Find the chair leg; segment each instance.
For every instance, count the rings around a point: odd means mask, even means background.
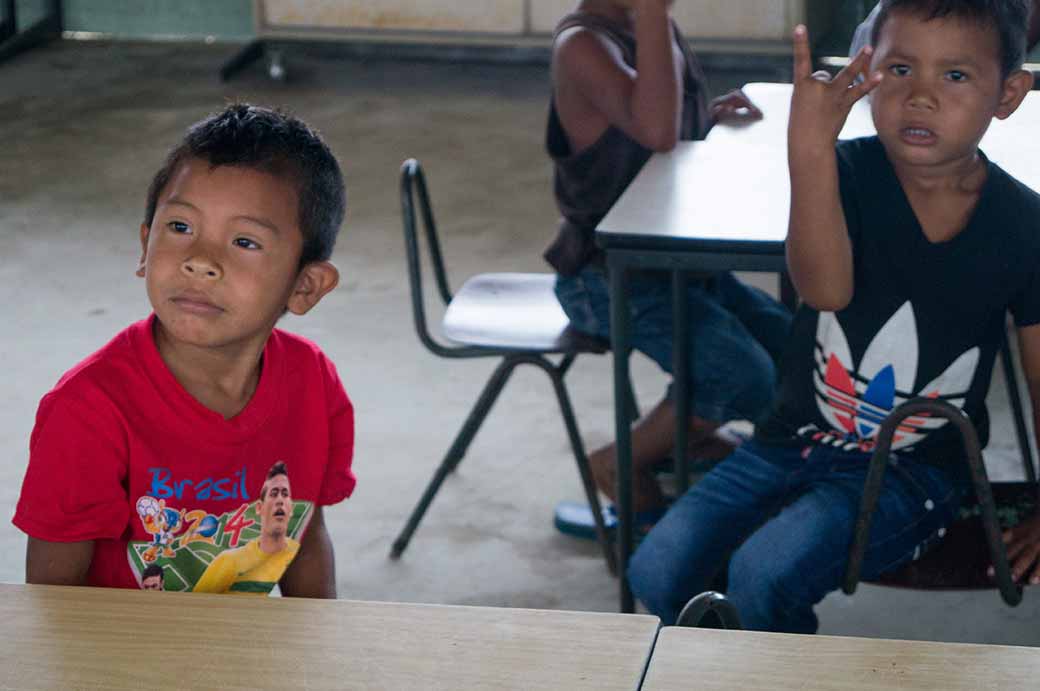
[[[1013,357],[1006,334],[1002,341],[1000,353],[1002,367],[1004,374],[1006,387],[1013,414],[1013,419],[1027,481],[1034,483],[1038,480],[1033,460],[1030,441],[1025,422],[1023,409]]]
[[[608,568],[613,575],[617,573],[616,555],[612,544],[608,537],[602,515],[602,509],[581,438],[578,430],[576,421],[563,378],[563,372],[567,368],[558,369],[544,366],[552,381],[580,476],[593,517],[597,539],[601,546]]]
[[[468,447],[510,376],[515,367],[521,361],[507,356],[498,366],[486,384],[480,396],[427,487],[405,526],[393,544],[390,557],[397,560],[403,553],[433,499],[439,490],[445,478],[458,466]]]

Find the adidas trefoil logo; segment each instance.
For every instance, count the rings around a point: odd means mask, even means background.
[[[912,306],[909,301],[902,305],[873,338],[857,368],[853,361],[847,339],[834,313],[820,312],[817,328],[813,382],[817,407],[833,429],[829,432],[820,431],[814,424],[799,430],[799,435],[814,441],[848,450],[872,451],[880,425],[892,409],[914,396],[940,398],[961,408],[979,362],[980,350],[976,346],[962,354],[939,376],[915,392],[919,352],[917,328]],[[905,449],[922,440],[928,433],[945,425],[947,420],[924,415],[906,419],[896,432],[891,449]]]

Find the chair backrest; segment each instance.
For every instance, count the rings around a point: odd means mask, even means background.
[[[994,568],[996,584],[1005,602],[1013,607],[1022,600],[1022,588],[1013,581],[996,514],[995,503],[982,457],[980,443],[971,421],[962,410],[945,401],[925,398],[914,398],[895,408],[886,418],[879,430],[875,450],[871,459],[849,555],[849,559],[843,587],[844,592],[851,595],[856,590],[869,539],[870,523],[881,489],[884,472],[887,466],[894,434],[905,419],[916,416],[944,417],[959,431],[972,478],[990,558]]]
[[[432,352],[443,357],[466,357],[479,350],[471,347],[448,347],[437,342],[429,332],[423,296],[422,271],[417,224],[417,217],[421,217],[438,291],[446,307],[451,301],[452,296],[444,264],[423,170],[420,163],[414,159],[407,159],[401,166],[400,194],[401,198],[403,230],[407,258],[414,324],[420,341]]]

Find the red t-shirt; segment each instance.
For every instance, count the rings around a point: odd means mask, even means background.
[[[353,410],[332,363],[311,341],[275,329],[265,347],[257,390],[244,410],[229,420],[203,406],[181,387],[160,357],[153,335],[154,315],[119,333],[112,341],[68,372],[40,403],[30,443],[30,459],[13,523],[33,538],[58,542],[95,540],[95,552],[88,574],[88,585],[141,588],[143,574],[161,569],[166,590],[191,590],[218,555],[258,540],[262,526],[260,492],[275,462],[284,462],[291,488],[287,539],[299,542],[315,507],[337,503],[350,495],[356,483],[351,467],[354,436]],[[238,591],[270,591],[243,576]]]

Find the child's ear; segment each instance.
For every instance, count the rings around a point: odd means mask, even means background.
[[[1034,78],[1030,71],[1020,69],[1009,75],[1004,83],[1000,103],[995,114],[997,118],[1002,120],[1007,118],[1015,112],[1033,86]]]
[[[339,277],[338,271],[329,261],[317,261],[306,264],[299,272],[293,291],[289,297],[287,305],[288,310],[297,315],[303,315],[311,309],[328,293],[338,285]]]
[[[142,252],[138,267],[135,273],[140,277],[145,277],[145,267],[149,234],[149,228],[146,224],[142,223],[140,227],[140,236],[142,248]]]

